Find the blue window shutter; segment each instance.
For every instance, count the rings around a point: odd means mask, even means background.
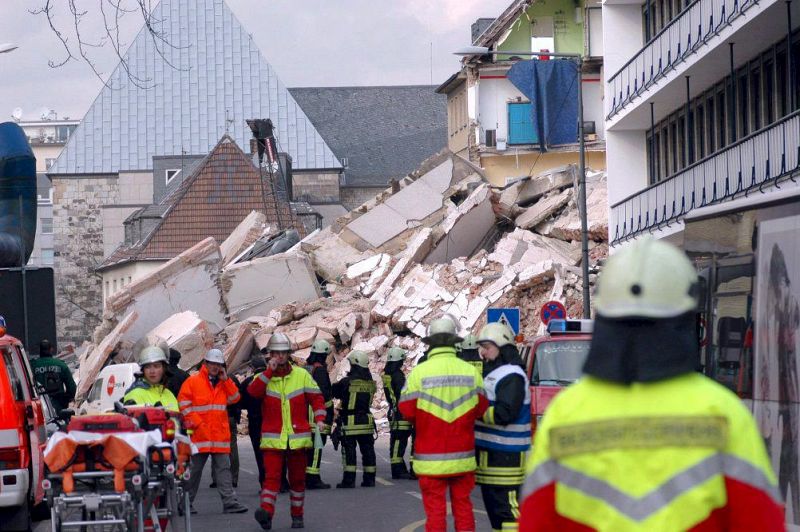
[[[508,144],[537,144],[538,141],[532,120],[532,103],[508,103]]]

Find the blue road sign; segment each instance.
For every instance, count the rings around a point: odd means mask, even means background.
[[[513,331],[516,336],[520,333],[520,312],[519,308],[489,308],[487,311],[487,323],[499,322],[508,325]]]

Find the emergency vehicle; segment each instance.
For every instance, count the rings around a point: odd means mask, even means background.
[[[86,399],[77,410],[79,415],[104,413],[114,411],[115,402],[122,402],[125,393],[135,381],[136,376],[140,371],[139,365],[135,363],[122,363],[110,365],[102,369],[91,388]]]
[[[18,339],[6,334],[4,324],[0,328],[0,529],[31,531],[31,515],[35,506],[42,502],[44,494],[42,486],[44,475],[43,451],[47,441],[46,422],[42,403],[22,344]]]
[[[535,434],[536,424],[540,421],[547,407],[554,397],[567,386],[573,383],[581,376],[583,365],[588,354],[592,337],[593,320],[552,319],[547,325],[547,333],[537,338],[523,350],[531,391],[532,430]]]

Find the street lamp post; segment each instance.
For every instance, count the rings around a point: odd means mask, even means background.
[[[454,54],[462,57],[478,55],[486,55],[490,53],[502,53],[502,55],[535,56],[540,57],[544,56],[549,57],[569,59],[576,62],[578,83],[578,113],[579,153],[579,188],[578,199],[579,215],[581,223],[582,281],[583,318],[590,318],[589,260],[588,245],[588,228],[586,190],[586,174],[583,103],[582,98],[582,65],[583,59],[581,54],[541,52],[519,52],[513,51],[491,52],[488,47],[474,46],[468,46],[459,50]]]

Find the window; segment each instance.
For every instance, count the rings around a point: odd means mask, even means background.
[[[705,129],[705,110],[702,103],[698,103],[695,112],[696,121],[695,119],[696,131],[695,136],[697,148],[696,158],[699,160],[705,157],[705,140],[706,136]]]
[[[54,249],[41,249],[41,264],[46,266],[50,266],[54,265]]]
[[[742,138],[749,135],[750,130],[749,109],[748,80],[747,71],[738,78],[736,93],[736,95],[738,102],[737,114],[739,119],[738,138]]]
[[[116,293],[117,291],[117,281],[115,278],[112,282],[112,283],[113,292],[111,293]]]
[[[764,71],[763,80],[764,87],[763,92],[764,96],[763,101],[764,107],[765,125],[770,124],[775,120],[775,103],[774,80],[774,63],[771,59],[764,61],[763,73]]]
[[[752,127],[754,132],[761,129],[762,124],[761,120],[762,116],[761,112],[762,100],[767,98],[760,98],[761,78],[761,72],[760,68],[755,68],[750,75],[750,98],[751,108],[750,112],[752,120]]]
[[[41,223],[41,232],[44,234],[53,234],[53,218],[44,218],[44,217],[40,219]]]
[[[166,170],[165,177],[166,175],[165,184],[168,185],[181,171],[181,169],[168,169],[170,170]]]
[[[71,134],[76,128],[78,126],[72,125],[65,126],[56,126],[56,141],[61,142],[66,142]]]
[[[786,116],[788,113],[787,86],[788,86],[786,64],[787,62],[785,49],[778,52],[776,58],[776,73],[777,95],[777,102],[778,112],[780,117]]]
[[[715,100],[712,94],[706,99],[707,128],[706,128],[708,139],[707,138],[708,154],[714,153],[716,144],[716,140],[715,133],[716,135],[715,120]]]
[[[715,116],[716,120],[716,128],[718,135],[717,150],[721,149],[728,144],[726,125],[727,108],[727,101],[724,86],[718,89],[717,100],[715,108],[716,112]]]

